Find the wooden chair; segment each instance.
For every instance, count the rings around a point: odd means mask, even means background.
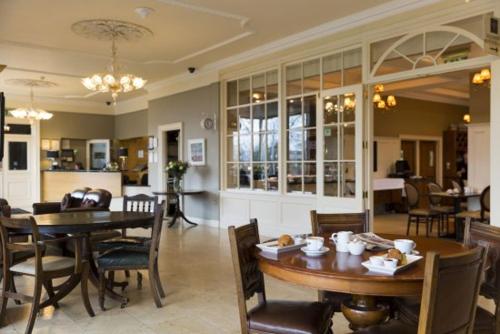
[[[310,213],[312,229],[312,234],[316,236],[322,236],[326,238],[330,237],[332,233],[343,231],[353,231],[355,234],[367,232],[369,229],[369,211],[358,213],[321,214],[318,214],[314,209]],[[333,306],[334,312],[340,312],[341,308],[342,302],[351,298],[350,294],[336,292],[324,291],[320,290],[318,293],[318,299],[322,302],[328,302]]]
[[[480,210],[472,211],[464,211],[457,214],[457,218],[464,220],[469,217],[472,221],[479,221],[483,222],[485,221],[489,221],[490,203],[490,186],[488,186],[481,192],[480,199]]]
[[[446,228],[446,235],[450,234],[449,233],[449,218],[454,217],[455,213],[455,208],[450,205],[442,205],[442,197],[429,195],[430,209],[439,213],[438,236],[441,236],[444,229],[443,224]],[[433,193],[443,192],[442,187],[436,183],[430,181],[427,185],[430,194]]]
[[[81,240],[78,236],[55,239],[41,240],[36,223],[33,217],[18,219],[0,217],[0,231],[3,259],[3,276],[4,276],[0,310],[0,325],[5,320],[8,298],[32,303],[31,311],[25,333],[31,333],[35,322],[36,316],[40,309],[52,305],[57,306],[57,301],[72,290],[80,281],[83,302],[88,314],[93,318],[94,314],[89,300],[87,284],[89,271],[89,264],[81,258]],[[75,250],[75,258],[56,256],[45,256],[45,249],[49,243],[58,243],[64,240],[72,240],[76,243]],[[33,296],[28,296],[17,292],[12,285],[14,274],[34,277],[35,282]],[[34,252],[34,257],[22,262],[13,262],[14,254],[18,252]],[[23,233],[30,235],[32,242],[13,242],[10,236]],[[57,287],[53,287],[53,279],[68,277],[66,281]],[[41,304],[41,295],[42,285],[46,289],[49,299]]]
[[[157,204],[149,247],[120,247],[111,249],[99,255],[97,260],[99,276],[99,303],[102,310],[105,310],[104,304],[105,286],[107,281],[105,277],[105,272],[112,273],[115,271],[136,270],[148,270],[151,290],[155,303],[158,308],[162,307],[161,298],[165,298],[165,293],[160,281],[158,266],[159,247],[165,207],[164,200],[161,204]],[[122,302],[122,307],[126,307],[127,301],[125,297]]]
[[[405,334],[410,333],[415,334],[462,333],[473,334],[477,302],[482,276],[483,268],[486,261],[486,249],[482,247],[477,247],[471,250],[459,255],[440,258],[438,254],[434,252],[427,253],[425,265],[425,275],[421,303],[417,308],[417,323],[409,323],[402,320],[392,320],[385,324],[362,329],[355,332],[357,334]]]
[[[277,301],[267,301],[263,273],[259,270],[258,261],[255,255],[257,245],[260,241],[257,221],[253,218],[250,224],[239,227],[230,226],[228,231],[235,275],[241,328],[241,334],[247,334],[251,333],[260,334],[322,334],[331,333],[333,311],[330,305],[317,302]],[[258,299],[258,305],[251,310],[247,310],[247,303],[255,294]]]
[[[405,183],[405,188],[406,196],[408,204],[408,214],[407,235],[409,235],[411,223],[416,223],[416,234],[419,235],[419,227],[420,223],[424,223],[426,227],[426,236],[429,237],[429,231],[432,231],[432,227],[434,219],[439,219],[439,213],[431,209],[419,208],[419,199],[420,201],[418,190],[413,184],[409,183]]]

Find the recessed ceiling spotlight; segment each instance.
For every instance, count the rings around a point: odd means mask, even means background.
[[[138,7],[134,9],[135,13],[143,19],[145,19],[151,14],[154,12],[154,9],[147,7]]]

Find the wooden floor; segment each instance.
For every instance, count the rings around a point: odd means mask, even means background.
[[[374,233],[384,233],[393,234],[406,235],[407,224],[408,214],[385,214],[381,215],[374,215]],[[432,236],[437,238],[437,224],[435,221],[431,235]],[[420,224],[419,233],[421,236],[425,236],[425,229],[424,224]],[[451,234],[454,230],[454,224],[453,219],[450,219],[449,224],[449,230]],[[415,224],[412,224],[410,231],[410,236],[416,236]]]

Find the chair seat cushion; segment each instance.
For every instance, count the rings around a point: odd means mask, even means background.
[[[416,334],[418,330],[416,326],[409,325],[397,320],[392,320],[387,323],[358,330],[353,333],[358,334]]]
[[[495,316],[488,311],[478,306],[476,310],[476,313],[474,325],[474,334],[492,334],[496,333],[495,328]]]
[[[451,214],[455,213],[455,208],[452,206],[446,206],[439,205],[435,206],[432,206],[431,208],[432,210],[442,214]]]
[[[102,241],[94,244],[93,249],[94,251],[103,252],[108,251],[112,249],[140,250],[148,251],[151,243],[151,238],[141,237],[129,237],[125,238],[120,238]]]
[[[333,307],[333,311],[336,312],[340,312],[341,310],[341,305],[343,301],[348,300],[352,297],[350,294],[343,293],[337,292],[326,291],[322,291],[323,301],[329,304]]]
[[[438,214],[438,212],[432,210],[426,209],[413,209],[409,211],[410,216],[411,215],[418,216],[434,216]]]
[[[42,258],[42,266],[44,272],[57,271],[74,267],[75,263],[75,258],[56,256],[46,256]],[[35,258],[31,258],[26,261],[14,265],[9,269],[13,272],[25,274],[35,276]]]
[[[458,218],[460,218],[464,219],[469,217],[473,219],[480,219],[481,217],[480,211],[462,211],[455,216]]]
[[[316,302],[273,301],[269,301],[264,304],[256,307],[249,312],[249,325],[250,329],[267,333],[282,334],[287,334],[291,333],[298,334],[324,334],[330,328],[333,311],[332,307],[327,304]]]
[[[147,267],[149,262],[149,256],[148,252],[136,251],[124,249],[116,249],[103,254],[97,260],[99,268],[105,269],[120,268],[128,268]]]

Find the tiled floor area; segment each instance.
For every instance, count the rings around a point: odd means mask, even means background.
[[[156,308],[150,295],[148,282],[144,281],[144,289],[136,290],[135,280],[136,274],[132,273],[132,285],[126,290],[131,301],[126,308],[121,309],[118,303],[106,299],[108,310],[104,312],[100,311],[97,304],[97,290],[91,286],[91,300],[96,314],[96,318],[89,318],[81,302],[79,291],[75,291],[62,301],[58,310],[47,308],[37,320],[34,333],[89,334],[140,334],[161,333],[184,334],[239,334],[239,321],[232,267],[229,251],[227,231],[203,226],[193,228],[177,228],[165,230],[163,236],[160,259],[160,275],[167,292],[167,296],[161,309]],[[317,295],[315,291],[277,281],[272,279],[266,279],[268,299],[314,300]],[[0,328],[2,334],[24,333],[29,305],[15,306],[13,302],[9,302],[7,327]],[[346,321],[340,313],[334,316],[334,334],[350,333]],[[16,280],[19,289],[30,290],[30,280],[20,278]],[[394,217],[388,217],[395,219],[386,221],[387,226],[395,225],[399,220]]]

